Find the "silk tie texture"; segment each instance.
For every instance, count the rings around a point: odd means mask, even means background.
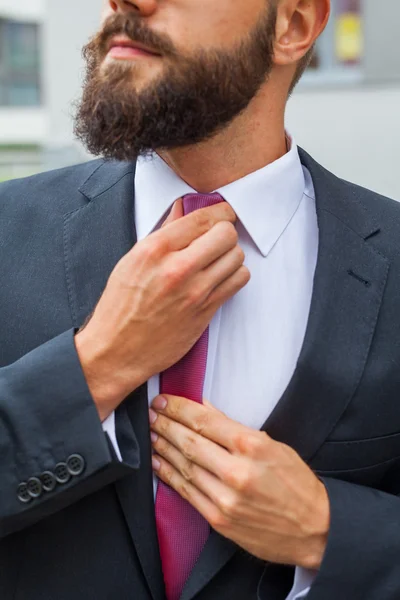
[[[167,600],[179,600],[185,584],[207,541],[210,531],[210,527],[208,523],[197,510],[174,490],[159,480],[156,497],[155,508],[156,521],[160,552]],[[203,392],[208,350],[209,328],[201,337],[187,354],[179,362],[160,374],[160,394],[164,393],[184,397],[199,403],[203,403]],[[225,200],[217,193],[204,195],[200,194],[190,194],[183,197],[183,207],[185,215],[199,209],[223,202]]]

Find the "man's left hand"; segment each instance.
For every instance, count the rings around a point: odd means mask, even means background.
[[[158,477],[175,490],[195,507],[218,533],[231,540],[251,554],[263,560],[313,569],[319,569],[325,551],[329,527],[330,513],[328,496],[324,485],[294,450],[288,446],[273,440],[267,434],[236,423],[207,403],[203,405],[180,397],[165,395],[155,398],[150,413],[154,454],[153,467]]]

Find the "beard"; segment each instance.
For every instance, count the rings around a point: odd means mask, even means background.
[[[250,33],[231,50],[203,49],[188,56],[178,52],[167,36],[153,33],[136,14],[115,15],[108,20],[103,29],[84,49],[86,72],[82,97],[77,106],[74,130],[75,134],[91,154],[109,159],[130,161],[152,152],[188,146],[209,140],[228,126],[240,113],[246,109],[268,78],[273,65],[273,46],[275,34],[276,10],[270,7]],[[109,43],[114,36],[123,34],[133,41],[144,44],[162,55],[158,59],[167,62],[162,74],[139,90],[135,88],[135,63],[130,61],[115,61],[103,65]]]

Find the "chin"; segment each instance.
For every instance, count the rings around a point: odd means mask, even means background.
[[[131,83],[134,90],[138,92],[144,89],[152,83],[160,73],[160,68],[155,66],[150,66],[147,64],[140,64],[140,61],[132,60],[126,60],[110,58],[106,57],[103,62],[100,68],[100,74],[105,78],[109,78],[115,81],[117,77],[119,81],[126,76],[131,78],[134,73],[134,80],[131,79]]]
[[[132,60],[126,60],[114,58],[110,56],[106,56],[101,64],[100,71],[103,74],[109,74],[117,72],[115,71],[121,72],[131,70],[136,67],[138,67],[136,61]]]

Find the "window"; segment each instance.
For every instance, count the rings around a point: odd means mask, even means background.
[[[15,21],[0,19],[0,106],[36,106],[40,104],[40,62],[39,39],[39,26],[31,23],[23,23]]]
[[[325,31],[318,41],[313,60],[310,66],[308,77],[320,77],[347,79],[359,78],[363,52],[362,5],[364,0],[332,0],[332,11],[331,18]]]

